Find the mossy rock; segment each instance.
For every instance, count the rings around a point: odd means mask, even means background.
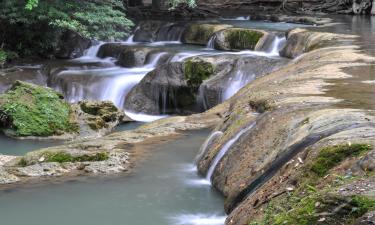
[[[216,33],[216,37],[214,43],[215,49],[222,50],[255,50],[258,43],[263,37],[267,35],[267,33],[263,31],[257,30],[248,29],[240,28],[230,28],[223,30]]]
[[[70,106],[63,98],[61,94],[49,88],[43,87],[20,81],[16,81],[9,90],[0,96],[0,129],[4,130],[8,135],[21,137],[28,136],[43,136],[60,135],[66,133],[73,133],[78,132],[79,127],[73,120],[71,115],[72,111]]]
[[[207,44],[211,37],[214,33],[224,29],[232,27],[231,25],[219,24],[190,24],[186,29],[183,34],[182,37],[182,41],[183,43],[200,45],[207,45]]]
[[[120,112],[116,106],[110,101],[81,101],[79,104],[81,110],[85,113],[89,115],[85,116],[87,123],[91,129],[96,130],[97,130],[108,127],[108,123],[117,121],[122,120],[124,116],[122,112]]]
[[[210,63],[198,58],[194,58],[188,60],[184,62],[184,73],[187,84],[191,87],[198,88],[203,81],[207,79],[214,74],[214,66]]]

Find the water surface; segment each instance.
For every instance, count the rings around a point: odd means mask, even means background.
[[[184,224],[223,224],[224,218],[222,197],[208,186],[189,186],[186,181],[192,179],[198,179],[192,163],[200,146],[208,134],[208,130],[191,132],[181,139],[165,143],[152,149],[152,154],[131,177],[104,178],[88,178],[84,181],[80,181],[57,184],[52,184],[35,187],[26,187],[0,192],[0,212],[1,224],[12,225],[64,225],[68,224],[91,225],[161,225]]]

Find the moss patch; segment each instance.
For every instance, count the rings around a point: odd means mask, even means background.
[[[321,177],[326,175],[330,169],[336,166],[346,158],[360,155],[372,149],[372,146],[365,144],[354,144],[350,145],[340,145],[329,147],[324,148],[320,150],[319,154],[312,164],[310,168],[314,173]]]
[[[10,134],[16,136],[42,136],[59,135],[65,132],[78,132],[78,125],[72,122],[70,117],[71,111],[70,105],[64,101],[62,95],[49,88],[39,86],[20,81],[16,81],[14,85],[4,94],[0,95],[0,114],[7,120],[0,123],[0,126]]]
[[[208,62],[202,61],[204,60],[194,59],[190,59],[184,62],[184,71],[185,79],[187,80],[187,84],[192,87],[199,87],[199,86],[204,80],[209,78],[214,72],[214,68],[212,64]]]
[[[71,162],[87,162],[100,161],[104,161],[109,159],[109,156],[107,152],[99,152],[92,155],[84,154],[85,155],[74,156],[68,153],[62,151],[60,152],[45,152],[39,157],[45,157],[44,163],[45,162],[56,162],[60,163]],[[18,165],[24,167],[30,165],[35,164],[35,161],[30,160],[29,162],[25,157],[23,157],[19,160]]]
[[[247,49],[252,50],[254,50],[260,38],[262,38],[264,34],[261,32],[253,30],[245,29],[227,29],[229,30],[225,30],[225,41],[230,49],[239,50]]]

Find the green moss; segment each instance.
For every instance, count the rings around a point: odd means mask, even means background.
[[[291,209],[287,211],[278,214],[274,216],[273,220],[275,225],[278,224],[302,225],[315,224],[317,221],[317,217],[315,216],[316,204],[319,200],[320,196],[317,194],[311,194],[307,196],[302,198],[296,198],[290,199],[291,203]]]
[[[93,155],[87,155],[87,154],[79,156],[72,156],[71,154],[63,152],[59,152],[51,153],[53,152],[48,152],[43,155],[46,157],[46,162],[56,162],[60,163],[69,162],[80,162],[99,161],[103,161],[108,159],[109,158],[108,153],[104,152],[100,152]]]
[[[89,162],[100,161],[104,161],[109,159],[109,154],[106,152],[100,152],[90,155],[86,154],[78,156],[74,156],[68,153],[61,151],[59,152],[45,152],[39,156],[39,158],[44,157],[45,157],[44,163],[45,162],[55,162],[59,163],[74,162]],[[23,167],[35,164],[36,162],[35,160],[31,160],[26,157],[22,157],[17,164],[19,166]]]
[[[375,200],[373,199],[368,198],[364,196],[353,196],[351,200],[351,203],[353,207],[352,210],[352,215],[356,217],[359,217],[370,211],[375,210]]]
[[[7,122],[3,122],[3,128],[10,134],[16,136],[43,136],[58,135],[64,132],[77,132],[79,126],[75,123],[72,123],[70,118],[71,110],[70,105],[62,99],[62,95],[51,89],[38,86],[24,82],[16,81],[14,85],[4,94],[0,96],[0,112],[7,116]]]
[[[240,50],[247,49],[254,50],[257,43],[258,43],[259,39],[263,37],[263,33],[258,31],[246,29],[229,29],[225,31],[225,37],[226,41],[229,45],[230,50],[231,49],[235,49]]]
[[[319,154],[312,164],[310,169],[319,176],[325,176],[329,170],[336,166],[345,159],[349,157],[358,156],[365,152],[369,151],[373,147],[366,144],[353,144],[351,145],[340,145],[329,147],[324,148],[320,150]]]
[[[189,86],[194,87],[199,87],[199,86],[203,81],[211,76],[214,72],[214,68],[212,64],[208,62],[201,60],[194,59],[190,59],[184,62],[184,71],[185,79],[186,79]]]

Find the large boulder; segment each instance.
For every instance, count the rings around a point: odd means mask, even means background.
[[[122,121],[124,114],[117,109],[112,102],[88,102],[86,101],[71,105],[65,101],[62,95],[52,89],[20,81],[16,81],[9,90],[0,96],[0,128],[8,135],[14,137],[30,137],[51,138],[66,139],[76,137],[101,136],[109,132]]]
[[[260,47],[264,45],[264,44],[268,39],[272,39],[272,36],[265,31],[249,29],[241,28],[228,28],[215,33],[214,44],[214,48],[220,50],[255,50]]]
[[[340,37],[340,35],[329,33],[309,31],[304,29],[297,28],[290,31],[286,33],[287,42],[283,49],[280,51],[280,55],[284,57],[290,58],[294,58],[302,54],[316,49],[325,47],[330,46],[334,46],[338,44],[338,40]]]
[[[182,35],[182,42],[188,44],[207,45],[207,44],[214,33],[219,32],[217,31],[223,30],[227,28],[232,27],[231,25],[221,24],[189,24],[185,30]]]
[[[90,47],[91,43],[91,40],[82,36],[76,32],[69,30],[67,30],[61,35],[54,55],[58,58],[65,59],[71,59],[81,57],[86,49]]]
[[[150,114],[168,114],[201,112],[214,106],[220,103],[228,97],[227,92],[236,92],[243,86],[257,77],[268,73],[285,64],[285,60],[260,57],[243,56],[232,54],[227,54],[223,55],[215,55],[199,56],[188,58],[181,62],[166,63],[147,74],[141,82],[129,92],[126,99],[125,108],[128,110]]]
[[[198,57],[192,59],[188,59],[183,62],[173,62],[165,64],[148,73],[142,81],[135,87],[131,91],[127,96],[125,103],[125,108],[132,111],[141,112],[149,114],[169,114],[180,113],[184,114],[198,111],[197,100],[197,95],[200,84],[205,80],[215,74],[215,65],[208,61]]]
[[[32,84],[19,81],[16,81],[10,89],[0,96],[0,109],[1,119],[0,126],[3,130],[3,131],[12,136],[24,137],[25,136],[43,136],[60,135],[64,133],[73,133],[78,132],[79,128],[75,121],[72,120],[71,113],[71,108],[69,104],[63,100],[63,96],[51,89],[38,86]]]
[[[165,41],[179,41],[182,33],[184,31],[186,24],[184,23],[171,23],[163,21],[148,20],[146,21],[141,21],[134,33],[133,40],[133,41],[138,42],[144,42]]]
[[[119,61],[116,63],[124,67],[141,67],[150,62],[151,58],[155,55],[163,52],[152,47],[142,46],[128,46],[116,43],[108,43],[101,46],[98,53],[98,57],[104,58],[109,57],[115,58]],[[169,58],[169,54],[165,53],[160,59],[164,62]]]

